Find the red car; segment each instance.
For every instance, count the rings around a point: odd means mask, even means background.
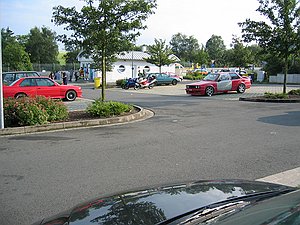
[[[249,77],[240,76],[240,75],[234,72],[225,72],[223,73],[213,73],[209,74],[202,80],[201,81],[186,85],[186,92],[187,94],[196,95],[206,95],[211,96],[216,93],[226,93],[229,91],[236,91],[239,93],[244,93],[246,89],[250,88],[251,86],[251,81]]]
[[[51,79],[46,77],[24,77],[17,80],[8,86],[3,86],[3,94],[4,98],[12,97],[13,98],[18,98],[26,96],[33,97],[40,95],[43,96],[53,98],[65,99],[69,101],[74,101],[78,97],[82,97],[82,91],[81,87],[77,86],[67,85],[61,85],[57,83]]]

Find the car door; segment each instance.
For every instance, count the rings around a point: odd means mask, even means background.
[[[45,78],[35,78],[37,85],[36,89],[37,91],[37,95],[39,95],[47,97],[56,98],[61,98],[60,87],[55,85],[55,84],[51,79]]]
[[[232,82],[232,90],[237,90],[238,86],[241,82],[240,76],[236,73],[230,73],[231,78]]]
[[[232,82],[229,74],[221,74],[218,80],[217,85],[217,91],[222,91],[220,92],[226,91],[230,91],[232,88]]]
[[[18,85],[20,86],[13,86],[14,90],[14,95],[18,93],[24,93],[28,96],[35,97],[37,93],[37,86],[35,80],[36,79],[30,78],[26,78]]]
[[[162,74],[156,74],[157,84],[163,84],[164,80],[163,82],[163,78]]]

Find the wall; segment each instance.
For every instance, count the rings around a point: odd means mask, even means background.
[[[287,83],[300,83],[300,74],[287,74]],[[284,81],[284,74],[278,74],[275,76],[270,76],[269,78],[269,82],[272,83],[283,83]]]

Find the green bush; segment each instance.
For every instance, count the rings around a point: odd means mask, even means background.
[[[107,102],[104,102],[100,100],[95,100],[92,104],[88,106],[87,111],[90,115],[97,117],[109,117],[119,115],[123,114],[121,113],[130,112],[133,108],[133,106],[129,105],[119,102],[115,102],[111,101]]]
[[[270,99],[287,99],[289,98],[288,94],[282,93],[275,93],[265,92],[264,97]]]
[[[201,74],[203,73],[197,72],[188,72],[186,76],[184,76],[184,79],[195,80],[202,80],[206,75]]]
[[[300,89],[296,89],[289,91],[288,94],[291,95],[300,95]]]
[[[4,122],[6,127],[15,126],[22,126],[39,124],[43,124],[47,123],[48,117],[48,115],[46,111],[41,105],[36,103],[35,99],[27,98],[21,98],[17,100],[15,99],[10,98],[8,99],[4,99]]]
[[[4,122],[6,127],[18,126],[39,125],[54,121],[60,121],[68,118],[68,112],[66,106],[60,102],[43,97],[39,97],[33,98],[24,98],[14,99],[12,98],[4,99]]]
[[[42,96],[38,96],[36,99],[38,103],[42,105],[46,111],[48,115],[48,120],[49,122],[58,121],[62,121],[67,119],[68,117],[68,112],[67,108],[61,100],[55,100]]]
[[[120,87],[124,87],[126,83],[126,80],[124,79],[118,79],[120,80],[116,80],[116,86]]]

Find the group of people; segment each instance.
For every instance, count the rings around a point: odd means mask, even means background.
[[[72,71],[74,70],[66,71],[61,71],[52,72],[49,74],[49,78],[55,80],[60,80],[62,79],[63,84],[66,85],[67,85],[68,81],[72,81],[74,75],[75,79],[75,83],[76,82],[80,79],[87,80],[89,80],[89,73],[87,68],[85,68],[81,67],[78,71]]]

